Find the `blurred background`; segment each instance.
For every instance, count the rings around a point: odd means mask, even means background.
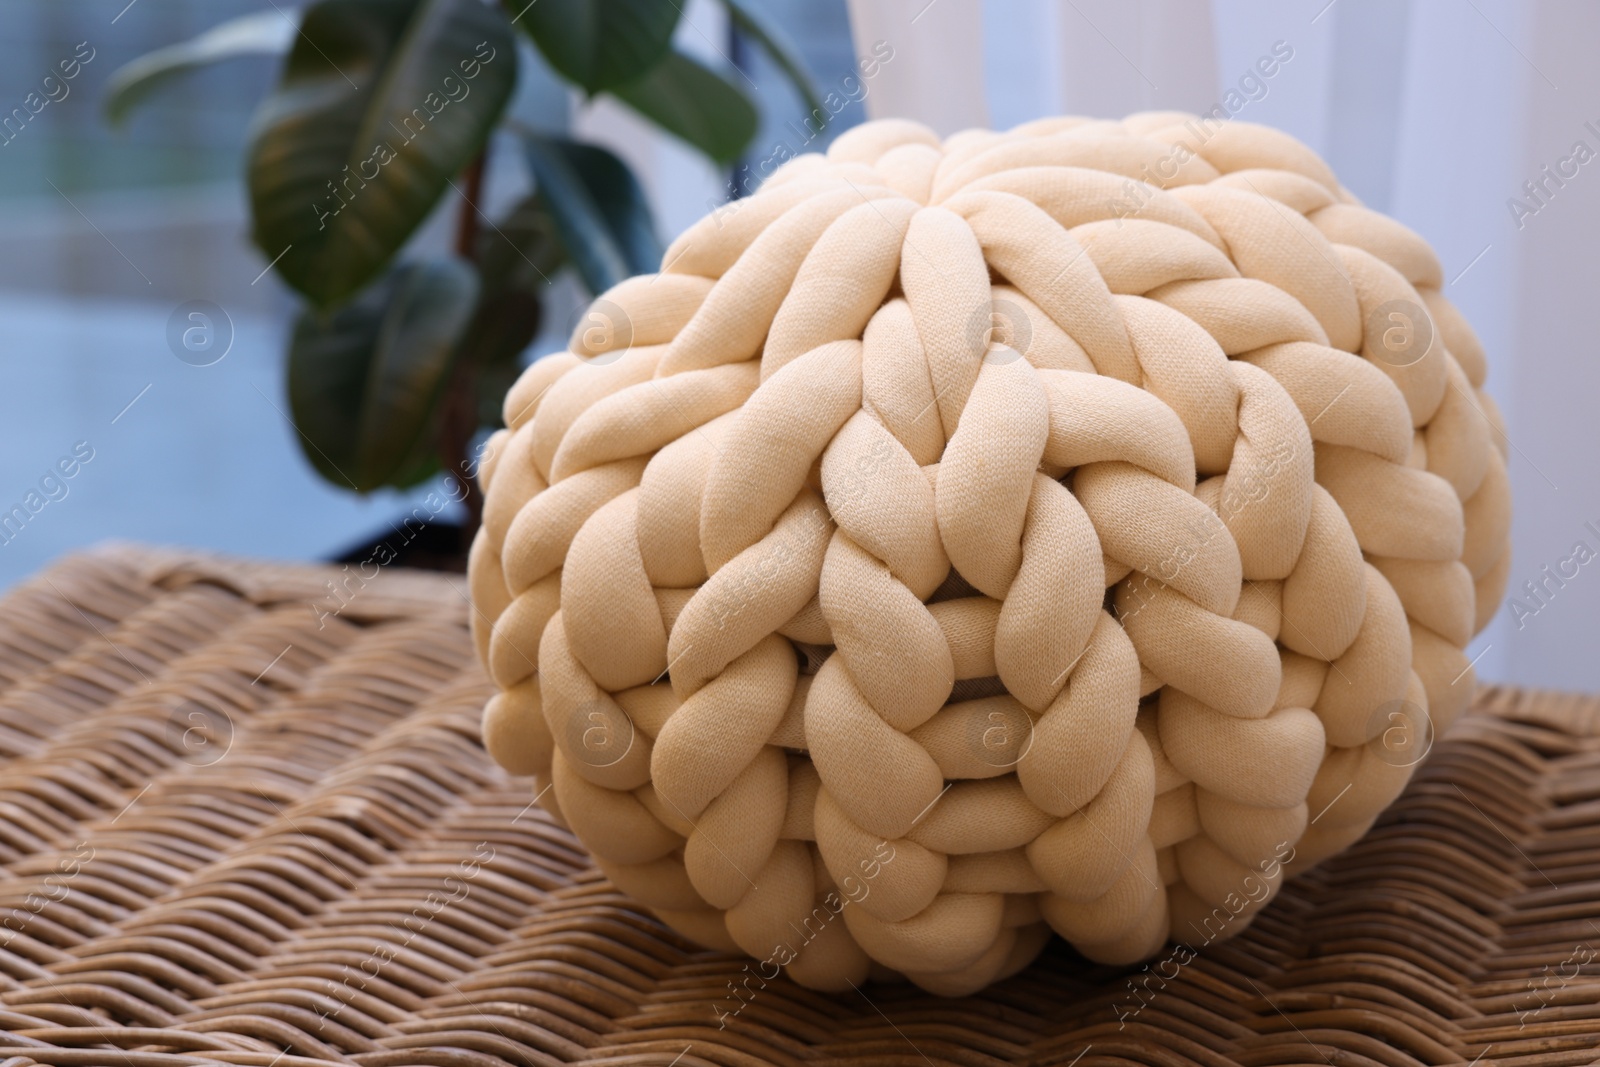
[[[1600,548],[1600,471],[1595,468],[1600,372],[1591,331],[1600,273],[1600,165],[1588,162],[1600,149],[1600,5],[1568,0],[746,0],[787,41],[819,94],[832,94],[838,114],[816,134],[794,81],[714,0],[688,0],[672,44],[738,86],[758,117],[737,158],[714,161],[609,96],[589,97],[539,64],[527,39],[507,115],[529,127],[608,147],[637,174],[662,241],[754,184],[750,177],[774,152],[815,150],[865,117],[908,116],[947,133],[975,124],[1002,128],[1059,112],[1115,116],[1151,107],[1202,111],[1224,102],[1237,119],[1279,126],[1320,152],[1364,203],[1397,217],[1431,241],[1445,267],[1446,295],[1464,310],[1490,353],[1490,388],[1508,419],[1516,513],[1510,590],[1531,611],[1506,608],[1471,650],[1481,678],[1558,688],[1600,690],[1600,564],[1554,585],[1544,576],[1581,541]],[[0,363],[0,512],[22,503],[66,457],[76,468],[19,529],[0,532],[0,586],[9,586],[67,550],[112,538],[176,544],[279,559],[332,559],[361,553],[443,481],[356,494],[319,476],[297,440],[283,364],[301,302],[251,241],[245,169],[253,115],[278,78],[282,56],[251,55],[195,72],[150,94],[119,128],[104,113],[108,80],[128,61],[238,16],[277,11],[291,35],[299,12],[286,0],[55,0],[5,5],[0,24],[0,199],[0,321],[8,353]],[[495,131],[476,204],[498,219],[529,193],[530,165],[507,129]],[[553,274],[525,360],[561,347],[587,296],[574,270]],[[456,239],[458,203],[448,194],[410,239],[406,254],[447,255]],[[171,326],[195,300],[222,310],[205,360],[173,344]],[[1254,74],[1258,57],[1289,54],[1270,79]],[[874,51],[883,60],[871,78],[858,78],[858,60]],[[1545,582],[1537,601],[1524,586]]]

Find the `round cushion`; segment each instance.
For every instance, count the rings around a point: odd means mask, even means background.
[[[1507,579],[1509,506],[1504,441],[1479,342],[1442,293],[1441,264],[1420,236],[1358,203],[1313,152],[1281,131],[1164,111],[1111,122],[1067,117],[941,139],[911,121],[872,121],[774,172],[754,196],[721,207],[677,238],[657,274],[629,279],[594,301],[563,352],[534,362],[511,390],[481,471],[487,502],[471,561],[474,635],[497,692],[484,712],[484,742],[585,845],[612,882],[694,942],[755,956],[759,973],[835,990],[895,971],[937,993],[964,994],[1024,967],[1055,931],[1093,961],[1131,964],[1178,940],[1196,948],[1241,931],[1291,874],[1350,844],[1370,826],[1471,696],[1474,674],[1462,650],[1495,610]]]

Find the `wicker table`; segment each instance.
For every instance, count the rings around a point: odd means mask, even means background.
[[[1290,886],[1245,934],[1155,978],[1089,965],[1057,944],[1031,969],[977,997],[947,1002],[905,986],[875,986],[834,998],[772,981],[719,1026],[744,961],[695,949],[627,903],[588,864],[582,850],[485,757],[477,738],[477,713],[489,690],[471,655],[463,580],[394,571],[372,577],[115,546],[63,562],[8,595],[0,626],[0,1065],[481,1065],[565,1063],[1156,1064],[1593,1063],[1600,1032],[1600,700],[1492,688],[1432,755],[1402,799],[1361,845]]]

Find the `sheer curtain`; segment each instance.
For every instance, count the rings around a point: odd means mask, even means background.
[[[974,124],[1002,127],[1059,112],[1111,116],[1158,106],[1200,111],[1224,102],[1238,119],[1285,128],[1323,155],[1364,203],[1398,217],[1433,243],[1445,268],[1448,295],[1472,321],[1490,356],[1490,390],[1507,417],[1515,506],[1513,563],[1507,605],[1469,651],[1482,678],[1557,688],[1600,690],[1600,454],[1600,359],[1594,338],[1600,277],[1600,163],[1587,161],[1600,150],[1600,5],[1577,0],[1294,0],[850,0],[850,21],[858,53],[881,39],[896,49],[866,101],[869,117],[913,117],[946,134]],[[1271,78],[1259,77],[1256,60],[1271,53],[1280,60]],[[1596,556],[1580,564],[1580,541]]]

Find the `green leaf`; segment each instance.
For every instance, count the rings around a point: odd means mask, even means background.
[[[754,4],[746,0],[721,0],[728,12],[735,29],[756,43],[769,57],[790,82],[801,98],[809,117],[820,112],[825,117],[828,113],[796,47],[781,28]]]
[[[473,360],[476,367],[476,400],[479,425],[493,427],[501,425],[504,397],[523,369],[519,358],[535,338],[543,321],[544,299],[552,277],[564,266],[564,254],[543,201],[535,194],[526,197],[493,227],[486,227],[477,235],[477,261],[484,286],[472,322],[460,347],[462,358]]]
[[[226,59],[255,54],[280,55],[288,51],[298,29],[298,14],[268,9],[222,23],[189,40],[161,48],[133,60],[115,71],[108,82],[104,107],[108,122],[119,126],[135,106],[162,85],[184,74]]]
[[[612,93],[637,111],[719,163],[727,164],[738,158],[756,132],[759,115],[741,90],[724,77],[681,53],[672,52],[641,79],[613,89]]]
[[[534,175],[537,195],[541,198],[567,255],[591,292],[597,294],[632,275],[658,269],[663,251],[642,188],[626,164],[605,149],[564,139],[526,133],[524,139],[527,157]]]
[[[460,346],[461,357],[474,363],[481,378],[517,374],[517,358],[535,338],[542,320],[543,297],[564,259],[543,202],[534,194],[523,200],[504,218],[477,234],[477,260],[482,287],[473,317]],[[499,389],[501,397],[512,382],[505,380]]]
[[[555,71],[592,94],[636,79],[666,56],[685,0],[507,0],[521,12],[516,17]]]
[[[548,286],[564,262],[562,250],[546,207],[537,194],[530,194],[519,202],[492,226],[483,227],[477,234],[475,252],[486,294],[506,287],[536,290]]]
[[[288,389],[291,409],[303,450],[314,467],[332,483],[366,493],[384,486],[406,487],[422,481],[437,469],[437,412],[454,364],[454,355],[478,294],[477,275],[469,266],[453,259],[403,265],[339,310],[324,315],[308,309],[297,322],[289,350]]]
[[[377,276],[427,216],[455,176],[481,150],[510,97],[516,78],[515,37],[502,11],[476,0],[323,0],[308,10],[278,88],[263,104],[249,155],[248,174],[256,243],[286,281],[322,309],[334,306]]]

